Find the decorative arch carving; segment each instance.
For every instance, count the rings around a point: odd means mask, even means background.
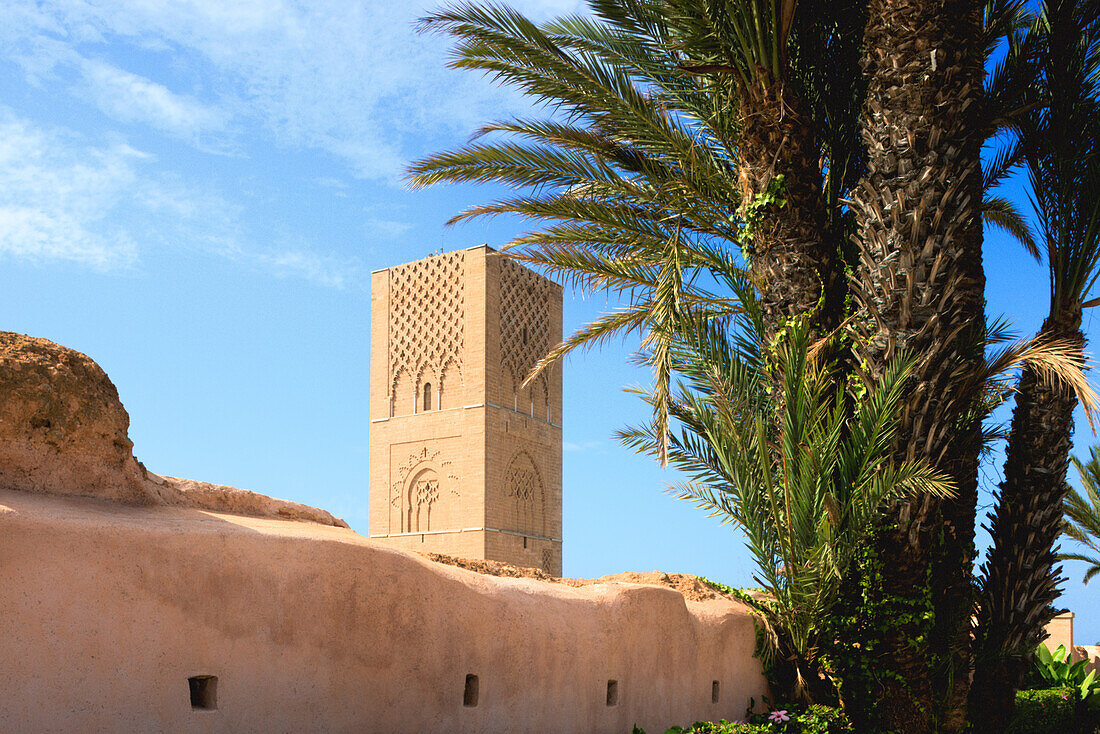
[[[520,450],[512,457],[505,474],[505,498],[511,508],[507,515],[513,524],[513,530],[528,534],[546,535],[545,528],[545,491],[540,473],[534,461],[526,451]]]
[[[402,370],[417,376],[416,387],[422,387],[421,374],[426,367],[452,362],[461,365],[464,342],[464,315],[465,311],[463,275],[464,252],[458,251],[389,269],[390,300],[389,323],[389,369],[392,376]],[[439,374],[436,370],[430,382],[437,385]]]
[[[419,401],[418,403],[417,412],[421,412],[428,410],[438,409],[436,396],[432,395],[428,404],[433,407],[426,407],[423,398],[425,385],[431,385],[434,392],[439,386],[439,372],[430,361],[420,364],[417,373],[417,377],[414,391]]]
[[[438,405],[439,409],[460,407],[465,399],[465,387],[460,364],[455,360],[451,360],[444,366],[439,379],[439,394]]]
[[[500,348],[502,372],[509,371],[513,377],[512,394],[518,394],[520,385],[535,365],[550,349],[550,312],[551,286],[550,282],[505,256],[501,258],[500,297],[499,307],[500,321]],[[522,412],[526,412],[530,406],[526,406]]]
[[[390,416],[396,416],[408,415],[415,412],[416,388],[408,369],[401,368],[395,374],[391,386],[390,399],[391,403]]]
[[[540,374],[529,388],[532,415],[537,418],[549,421],[549,390],[545,374]]]
[[[439,500],[440,490],[440,481],[439,476],[435,469],[428,467],[422,469],[409,480],[407,488],[407,519],[405,532],[423,532],[431,530],[431,516],[432,506]]]
[[[430,443],[412,451],[404,462],[397,467],[391,487],[390,532],[426,532],[432,529],[440,529],[440,519],[444,527],[448,521],[449,509],[461,495],[458,489],[459,478],[453,471],[450,460],[441,457],[440,451],[431,448]]]

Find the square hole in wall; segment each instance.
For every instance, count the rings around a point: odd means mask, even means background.
[[[719,703],[720,688],[720,684],[718,680],[712,681],[711,694],[711,703]]]
[[[190,701],[193,710],[217,710],[217,677],[210,675],[201,675],[188,678]]]
[[[618,703],[618,682],[615,680],[608,680],[607,684],[606,701],[606,706],[616,706]]]
[[[463,705],[466,707],[476,707],[478,703],[479,693],[479,683],[478,676],[473,674],[466,674],[463,698]]]

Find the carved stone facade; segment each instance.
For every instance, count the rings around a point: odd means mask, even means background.
[[[390,389],[391,415],[407,415],[425,409],[437,409],[458,400],[464,351],[465,308],[464,303],[464,250],[389,269],[390,302],[393,306],[388,315],[388,367],[391,378]]]
[[[372,279],[371,352],[370,537],[398,548],[502,561],[561,574],[561,367],[554,365],[527,386],[521,384],[535,365],[561,338],[561,287],[485,246],[440,255],[373,273]]]

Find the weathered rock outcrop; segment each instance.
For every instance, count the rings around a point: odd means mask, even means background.
[[[94,361],[81,353],[46,340],[0,331],[0,487],[53,494],[75,494],[148,505],[156,501],[155,486],[146,486],[143,470],[132,454],[132,443],[128,437],[129,418],[109,377]]]
[[[513,578],[529,578],[576,587],[615,582],[667,587],[677,591],[690,601],[708,601],[729,598],[696,575],[659,572],[627,572],[602,576],[596,579],[554,577],[537,568],[527,568],[492,560],[462,558],[436,553],[425,553],[426,557],[435,562],[455,566],[486,575]]]
[[[41,339],[0,330],[0,488],[59,495],[78,495],[134,504],[182,506],[214,511],[301,520],[343,527],[347,524],[323,510],[231,487],[151,474],[133,455],[133,443],[128,437],[129,417],[111,380],[98,364],[81,352]]]

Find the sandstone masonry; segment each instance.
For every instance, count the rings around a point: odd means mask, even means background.
[[[373,272],[371,298],[371,400],[369,538],[397,548],[508,562],[561,576],[562,496],[561,370],[556,364],[525,388],[521,384],[539,358],[560,340],[562,332],[562,287],[484,245]]]

